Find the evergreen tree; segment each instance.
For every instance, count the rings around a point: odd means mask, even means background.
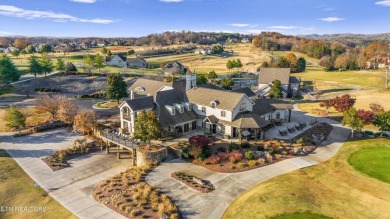
[[[77,72],[77,68],[76,67],[72,62],[68,62],[65,67],[65,73],[68,74],[72,72]]]
[[[382,135],[384,131],[390,131],[390,111],[386,111],[382,110],[378,112],[374,117],[373,125],[374,125],[382,132],[381,135]]]
[[[10,58],[5,55],[4,55],[0,57],[0,83],[8,83],[13,81],[17,81],[20,77],[20,73],[19,73],[17,68]]]
[[[115,74],[112,74],[108,75],[107,82],[108,88],[107,86],[106,93],[107,98],[114,99],[119,103],[119,100],[128,96],[127,91],[127,87],[125,82],[119,73]]]
[[[24,127],[25,125],[26,118],[25,117],[21,112],[12,106],[11,106],[8,111],[7,113],[6,120],[7,124],[5,125],[8,127],[17,129],[21,134],[20,129]]]
[[[111,50],[108,50],[107,54],[108,56],[112,56],[112,54]]]
[[[55,69],[58,71],[63,72],[65,69],[65,64],[62,58],[60,56],[59,58],[58,56],[57,61],[55,65]]]
[[[270,94],[270,98],[272,98],[279,99],[283,97],[282,90],[281,82],[280,80],[276,80],[272,82],[271,90],[269,96]]]
[[[297,62],[296,71],[299,72],[305,72],[306,68],[306,60],[304,58],[300,57],[301,58],[298,58]]]
[[[41,58],[40,63],[42,67],[42,71],[44,72],[46,78],[46,74],[52,71],[53,71],[53,64],[50,58],[47,54],[43,54]]]
[[[208,80],[207,79],[204,75],[197,75],[197,85],[206,84],[207,84]]]
[[[229,59],[226,65],[227,69],[231,70],[232,69],[234,68],[234,65],[232,61],[230,60]]]
[[[91,74],[91,71],[94,65],[94,56],[89,54],[88,54],[84,56],[83,61],[84,65],[86,65],[88,69],[88,74]]]
[[[37,75],[38,74],[39,74],[43,73],[43,69],[40,62],[39,61],[37,57],[33,55],[29,59],[29,70],[33,75],[34,73],[35,79]]]
[[[217,77],[217,75],[215,71],[214,70],[210,72],[209,72],[206,77],[208,78],[206,79],[216,79]]]

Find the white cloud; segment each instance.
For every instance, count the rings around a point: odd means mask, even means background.
[[[170,3],[174,3],[183,2],[183,0],[159,0],[162,2]]]
[[[255,34],[260,34],[262,32],[270,32],[270,30],[258,29],[250,29],[245,31],[248,33]]]
[[[327,18],[323,18],[317,19],[325,22],[336,22],[340,21],[345,20],[344,18],[334,17],[325,17]]]
[[[380,6],[390,7],[390,0],[383,0],[381,1],[375,2],[376,5],[382,5]]]
[[[268,28],[275,29],[297,29],[302,27],[294,26],[271,26]]]
[[[97,1],[95,0],[69,0],[71,1],[81,3],[94,3]]]
[[[108,24],[115,22],[114,20],[95,18],[97,19],[84,19],[80,18],[70,15],[62,13],[58,13],[50,11],[49,11],[27,10],[13,6],[7,5],[0,5],[0,15],[12,17],[15,17],[29,19],[52,19],[57,22],[65,22],[69,21],[76,22],[85,22],[89,23]]]
[[[234,24],[230,24],[230,26],[237,27],[246,27],[250,26],[250,24],[236,23],[232,23]]]
[[[0,31],[0,36],[7,36],[12,35],[12,33],[4,31]]]

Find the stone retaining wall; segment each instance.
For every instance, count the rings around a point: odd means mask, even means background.
[[[141,146],[140,148],[136,150],[137,162],[137,166],[142,166],[152,164],[158,164],[165,160],[167,158],[168,152],[166,147],[160,146],[149,146],[151,147],[145,146]]]

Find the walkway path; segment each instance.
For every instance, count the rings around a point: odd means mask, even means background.
[[[56,150],[70,147],[73,144],[74,140],[82,137],[75,134],[64,129],[58,129],[52,131],[16,138],[12,137],[11,134],[4,134],[0,135],[0,148],[5,149],[9,153],[28,175],[62,205],[72,212],[75,215],[80,218],[124,218],[124,217],[105,206],[95,201],[92,196],[92,192],[95,186],[101,181],[125,170],[130,167],[131,162],[128,160],[118,160],[114,154],[109,155],[99,152],[76,158],[69,161],[71,167],[53,172],[41,159],[48,156]]]
[[[221,218],[223,214],[232,201],[245,191],[260,183],[280,175],[296,170],[321,163],[329,159],[336,154],[351,131],[344,128],[337,122],[305,113],[301,111],[295,106],[292,116],[298,118],[302,121],[309,121],[315,117],[321,122],[329,122],[334,128],[322,146],[318,148],[315,152],[307,156],[294,158],[286,160],[264,167],[240,173],[217,173],[204,168],[184,161],[179,158],[163,164],[155,169],[147,176],[146,181],[150,184],[160,188],[172,198],[178,206],[185,218],[214,219]],[[170,174],[177,171],[185,171],[192,174],[211,181],[217,189],[211,193],[203,194],[195,191],[170,177]]]

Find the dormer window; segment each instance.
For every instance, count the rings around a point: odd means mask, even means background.
[[[183,103],[183,104],[189,112],[190,111],[192,110],[192,105],[190,104],[192,103],[187,102]]]
[[[210,102],[210,106],[213,108],[214,108],[218,107],[216,106],[219,105],[219,101],[217,100],[212,101]]]
[[[172,106],[166,105],[165,108],[169,111],[171,115],[175,115],[175,110],[176,110],[174,106]]]
[[[145,88],[143,87],[136,87],[135,90],[138,91],[145,91]]]
[[[222,110],[221,113],[221,117],[226,117],[226,111]]]
[[[184,108],[183,104],[174,104],[174,105],[178,110],[180,113],[184,113]]]
[[[202,107],[201,110],[203,113],[206,113],[206,107]]]
[[[240,112],[246,111],[246,103],[242,103],[240,106],[239,111]]]

